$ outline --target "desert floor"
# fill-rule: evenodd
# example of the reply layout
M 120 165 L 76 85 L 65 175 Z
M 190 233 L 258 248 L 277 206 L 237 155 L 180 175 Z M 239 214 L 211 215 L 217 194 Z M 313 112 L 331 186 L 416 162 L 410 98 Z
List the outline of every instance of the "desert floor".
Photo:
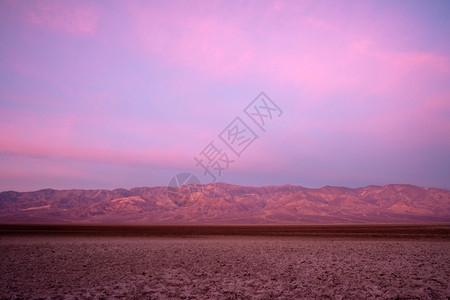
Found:
M 450 241 L 444 238 L 424 239 L 391 239 L 312 237 L 238 236 L 149 237 L 61 236 L 12 236 L 0 236 L 0 298 L 102 299 L 116 298 L 139 299 L 368 299 L 448 299 L 450 295 Z

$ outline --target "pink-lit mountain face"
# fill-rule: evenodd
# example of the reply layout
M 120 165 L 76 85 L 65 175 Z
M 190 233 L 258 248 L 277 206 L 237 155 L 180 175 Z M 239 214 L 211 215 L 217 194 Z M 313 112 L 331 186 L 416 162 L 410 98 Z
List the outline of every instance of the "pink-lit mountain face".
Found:
M 18 222 L 73 223 L 177 224 L 203 224 L 207 223 L 226 224 L 283 224 L 306 223 L 350 223 L 403 222 L 450 222 L 450 190 L 403 185 L 371 186 L 356 189 L 327 186 L 316 190 L 292 185 L 257 187 L 249 187 L 219 183 L 199 186 L 180 207 L 169 198 L 165 187 L 145 187 L 129 189 L 99 190 L 55 190 L 49 189 L 22 193 L 10 191 L 0 193 L 0 223 Z M 182 185 L 180 193 L 189 187 Z

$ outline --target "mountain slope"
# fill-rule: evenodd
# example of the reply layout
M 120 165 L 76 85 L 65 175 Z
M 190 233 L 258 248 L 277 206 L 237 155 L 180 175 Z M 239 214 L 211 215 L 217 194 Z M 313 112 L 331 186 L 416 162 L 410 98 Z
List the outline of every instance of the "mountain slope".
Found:
M 196 186 L 192 193 L 187 193 L 193 187 L 185 186 L 179 187 L 177 191 L 186 197 L 181 207 L 169 198 L 165 187 L 143 187 L 130 189 L 100 190 L 58 190 L 46 189 L 38 191 L 21 193 L 10 191 L 0 193 L 0 223 L 18 222 L 73 223 L 125 223 L 148 224 L 163 223 L 172 224 L 176 223 L 259 224 L 322 223 L 423 222 L 450 222 L 450 191 L 445 189 L 425 188 L 409 185 L 370 186 L 356 189 L 328 186 L 317 189 L 310 189 L 298 186 L 285 185 L 281 186 L 251 187 L 233 185 L 221 183 Z

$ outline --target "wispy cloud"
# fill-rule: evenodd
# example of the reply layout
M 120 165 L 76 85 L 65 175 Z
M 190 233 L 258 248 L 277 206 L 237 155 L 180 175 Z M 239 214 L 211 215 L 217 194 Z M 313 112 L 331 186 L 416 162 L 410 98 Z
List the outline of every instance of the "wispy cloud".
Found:
M 88 162 L 94 166 L 115 165 L 117 169 L 143 166 L 159 170 L 170 169 L 195 170 L 192 157 L 208 143 L 263 89 L 283 107 L 285 114 L 269 133 L 265 134 L 230 171 L 249 174 L 244 184 L 268 183 L 279 178 L 307 178 L 311 173 L 317 183 L 342 182 L 336 177 L 346 178 L 346 184 L 382 183 L 384 174 L 408 166 L 420 166 L 422 172 L 398 171 L 397 178 L 418 184 L 425 182 L 447 187 L 449 171 L 434 172 L 437 162 L 448 166 L 450 154 L 450 88 L 449 80 L 450 64 L 449 39 L 445 29 L 450 22 L 442 13 L 441 3 L 380 2 L 376 1 L 327 3 L 314 1 L 170 1 L 91 2 L 31 1 L 25 2 L 3 1 L 0 5 L 2 22 L 0 55 L 0 160 L 11 169 L 10 157 L 15 161 L 39 158 L 44 162 L 59 158 L 72 164 Z M 106 174 L 112 181 L 121 175 Z M 4 168 L 0 174 L 10 174 Z
M 15 2 L 13 6 L 19 6 L 23 12 L 27 22 L 49 28 L 50 30 L 66 32 L 77 36 L 84 35 L 94 35 L 98 25 L 99 15 L 95 4 L 87 2 L 71 1 L 65 2 L 49 0 L 44 1 Z

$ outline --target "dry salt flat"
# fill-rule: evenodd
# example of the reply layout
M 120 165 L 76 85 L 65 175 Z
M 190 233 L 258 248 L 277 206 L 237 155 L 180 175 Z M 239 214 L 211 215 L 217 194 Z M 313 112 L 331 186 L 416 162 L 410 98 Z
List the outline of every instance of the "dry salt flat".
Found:
M 161 238 L 157 237 L 0 237 L 0 299 L 219 299 L 450 299 L 450 242 L 446 240 L 423 240 L 343 239 L 325 238 L 209 236 L 188 238 L 174 237 Z

